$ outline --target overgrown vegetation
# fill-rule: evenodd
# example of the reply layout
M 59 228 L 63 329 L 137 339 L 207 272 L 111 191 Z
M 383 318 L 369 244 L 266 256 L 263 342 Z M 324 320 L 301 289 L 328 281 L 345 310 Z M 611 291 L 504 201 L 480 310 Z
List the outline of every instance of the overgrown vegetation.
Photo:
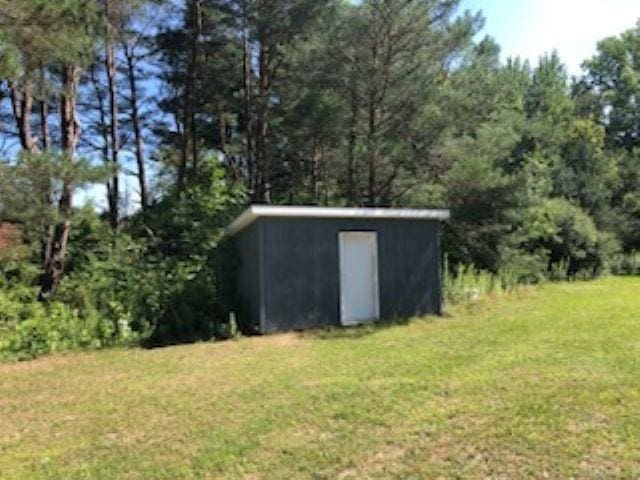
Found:
M 640 24 L 599 44 L 596 55 L 585 61 L 582 75 L 570 80 L 560 57 L 551 51 L 534 66 L 515 58 L 500 62 L 499 47 L 491 38 L 481 38 L 482 14 L 461 11 L 458 0 L 390 1 L 283 0 L 275 2 L 244 0 L 0 0 L 0 136 L 7 148 L 0 152 L 0 219 L 20 230 L 24 242 L 0 250 L 3 306 L 0 348 L 10 356 L 26 357 L 60 349 L 140 342 L 151 345 L 232 336 L 228 274 L 234 260 L 218 246 L 225 224 L 249 202 L 351 206 L 449 207 L 453 215 L 442 237 L 450 268 L 446 277 L 447 301 L 549 279 L 595 278 L 604 272 L 637 273 L 634 252 L 640 251 L 640 114 L 637 108 Z M 101 199 L 84 209 L 80 188 Z
M 22 359 L 57 351 L 79 348 L 94 348 L 132 342 L 154 345 L 231 336 L 235 334 L 228 324 L 228 296 L 219 294 L 224 287 L 216 278 L 222 269 L 230 269 L 231 258 L 217 248 L 225 227 L 243 204 L 243 193 L 229 185 L 219 164 L 213 158 L 202 162 L 200 175 L 180 198 L 169 196 L 148 209 L 144 219 L 132 218 L 122 231 L 116 232 L 90 208 L 77 211 L 70 244 L 66 276 L 59 286 L 55 300 L 43 303 L 37 300 L 38 266 L 28 261 L 34 254 L 23 247 L 20 255 L 1 264 L 0 272 L 0 356 Z
M 522 280 L 516 275 L 505 272 L 501 272 L 495 273 L 484 270 L 479 270 L 473 265 L 466 265 L 458 264 L 456 269 L 452 272 L 448 262 L 445 262 L 443 273 L 443 292 L 444 302 L 447 307 L 453 305 L 475 301 L 489 294 L 499 294 L 513 291 L 519 286 L 523 284 Z

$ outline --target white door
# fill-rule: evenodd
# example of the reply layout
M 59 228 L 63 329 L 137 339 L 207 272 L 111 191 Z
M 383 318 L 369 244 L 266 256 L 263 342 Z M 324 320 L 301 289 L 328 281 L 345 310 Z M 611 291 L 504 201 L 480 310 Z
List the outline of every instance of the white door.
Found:
M 377 241 L 377 236 L 375 232 L 339 232 L 339 239 L 341 324 L 346 325 L 351 325 L 379 319 L 378 282 Z

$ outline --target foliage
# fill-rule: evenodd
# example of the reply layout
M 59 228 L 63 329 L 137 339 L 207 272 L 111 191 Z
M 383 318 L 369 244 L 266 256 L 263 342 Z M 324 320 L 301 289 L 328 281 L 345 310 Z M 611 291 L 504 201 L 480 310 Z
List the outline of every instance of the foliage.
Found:
M 14 162 L 5 164 L 0 163 L 0 219 L 4 216 L 20 224 L 21 233 L 33 247 L 37 246 L 47 225 L 51 225 L 60 219 L 57 203 L 61 195 L 63 179 L 68 176 L 74 178 L 76 189 L 97 183 L 106 177 L 107 169 L 102 166 L 93 165 L 82 159 L 70 164 L 66 162 L 63 155 L 45 152 L 36 154 L 24 152 Z
M 81 310 L 95 309 L 115 325 L 120 325 L 140 340 L 152 344 L 215 338 L 227 322 L 225 302 L 226 298 L 220 295 L 221 286 L 216 276 L 219 271 L 216 264 L 226 262 L 223 251 L 217 247 L 224 229 L 239 207 L 242 196 L 239 190 L 224 178 L 224 172 L 214 156 L 200 165 L 199 180 L 180 196 L 168 196 L 142 216 L 132 219 L 130 227 L 133 237 L 123 233 L 113 234 L 106 224 L 89 214 L 83 220 L 79 219 L 72 245 L 78 250 L 70 256 L 76 260 L 69 267 L 69 275 L 60 290 L 60 299 Z
M 579 275 L 591 278 L 595 277 L 604 271 L 611 257 L 619 248 L 617 241 L 611 234 L 599 231 L 591 217 L 578 207 L 563 199 L 551 199 L 536 207 L 531 208 L 529 212 L 529 221 L 530 229 L 527 233 L 527 248 L 533 251 L 542 251 L 546 252 L 549 272 L 555 272 L 554 277 L 571 278 Z
M 9 68 L 0 74 L 16 78 L 29 77 L 37 67 L 43 64 L 54 64 L 59 65 L 65 62 L 73 61 L 84 63 L 88 62 L 93 41 L 92 37 L 99 25 L 97 2 L 81 0 L 0 0 L 0 19 L 2 39 L 0 43 L 0 65 Z
M 117 344 L 125 340 L 125 335 L 120 334 L 114 324 L 94 310 L 86 309 L 82 312 L 65 303 L 57 301 L 45 305 L 35 301 L 34 289 L 21 286 L 9 288 L 5 285 L 0 288 L 0 359 L 27 359 L 50 353 L 75 349 L 98 348 Z
M 453 159 L 453 164 L 446 177 L 446 204 L 451 208 L 451 220 L 445 227 L 445 244 L 453 263 L 473 264 L 480 268 L 496 272 L 500 267 L 503 252 L 510 244 L 509 233 L 517 218 L 516 213 L 520 200 L 517 190 L 519 183 L 515 176 L 506 173 L 495 165 L 501 160 L 507 158 L 518 137 L 509 114 L 505 114 L 488 122 L 476 132 L 476 137 L 463 137 L 450 143 L 444 153 Z
M 146 299 L 140 299 L 139 318 L 144 315 L 151 329 L 150 342 L 154 343 L 181 340 L 209 339 L 216 336 L 221 324 L 227 323 L 225 302 L 227 298 L 220 293 L 227 287 L 216 277 L 221 273 L 218 265 L 227 263 L 226 250 L 218 248 L 225 228 L 242 207 L 244 197 L 241 188 L 225 178 L 225 173 L 217 158 L 213 156 L 200 164 L 198 179 L 181 196 L 169 196 L 152 208 L 144 218 L 143 223 L 133 226 L 134 232 L 146 232 L 146 242 L 144 254 L 145 265 L 137 274 L 154 277 L 141 279 L 149 290 Z
M 37 266 L 29 274 L 19 272 L 28 262 L 16 261 L 3 267 L 5 277 L 11 280 L 0 291 L 7 295 L 5 308 L 13 313 L 4 323 L 6 341 L 3 348 L 12 355 L 24 358 L 63 349 L 93 347 L 137 341 L 155 345 L 159 344 L 220 337 L 229 338 L 237 335 L 237 325 L 230 324 L 227 316 L 229 296 L 220 294 L 230 287 L 219 283 L 217 276 L 227 269 L 228 253 L 217 247 L 225 227 L 238 210 L 243 197 L 241 191 L 225 178 L 225 172 L 214 156 L 201 163 L 198 181 L 179 196 L 168 195 L 145 214 L 132 218 L 128 229 L 130 233 L 116 232 L 89 207 L 75 213 L 66 277 L 61 284 L 55 301 L 43 306 L 36 302 L 32 286 L 37 282 Z M 8 301 L 18 297 L 12 288 L 18 288 L 22 299 L 28 300 L 16 314 L 17 305 Z
M 567 128 L 561 158 L 555 166 L 556 170 L 553 174 L 556 194 L 565 198 L 584 209 L 591 216 L 600 228 L 612 228 L 611 220 L 611 201 L 615 186 L 619 183 L 618 163 L 616 157 L 604 151 L 605 137 L 605 131 L 603 127 L 590 120 L 576 119 Z

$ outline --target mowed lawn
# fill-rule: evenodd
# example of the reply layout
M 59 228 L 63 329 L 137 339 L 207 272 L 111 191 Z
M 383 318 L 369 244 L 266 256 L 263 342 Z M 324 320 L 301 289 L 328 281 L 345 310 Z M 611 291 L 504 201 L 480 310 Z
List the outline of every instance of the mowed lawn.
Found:
M 515 478 L 603 478 L 640 476 L 640 278 L 609 278 L 593 282 L 549 285 L 453 309 L 447 317 L 414 320 L 405 325 L 289 334 L 152 350 L 126 349 L 56 356 L 23 363 L 0 365 L 0 478 L 248 478 L 253 479 L 330 478 Z

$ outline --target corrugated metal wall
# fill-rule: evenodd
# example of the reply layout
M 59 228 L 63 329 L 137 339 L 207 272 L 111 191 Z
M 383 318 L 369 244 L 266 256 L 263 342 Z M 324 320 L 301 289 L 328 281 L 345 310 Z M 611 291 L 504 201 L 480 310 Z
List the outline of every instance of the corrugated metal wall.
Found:
M 239 235 L 238 242 L 241 259 L 239 286 L 246 312 L 256 322 L 262 319 L 261 330 L 265 332 L 298 329 L 340 324 L 338 233 L 342 231 L 376 231 L 378 235 L 378 248 L 380 303 L 380 314 L 384 318 L 439 312 L 441 295 L 439 237 L 440 222 L 427 220 L 361 219 L 302 219 L 260 218 Z
M 238 313 L 243 326 L 249 330 L 257 329 L 262 330 L 261 323 L 263 310 L 262 305 L 262 294 L 260 282 L 262 272 L 261 267 L 260 244 L 261 246 L 260 230 L 261 226 L 259 222 L 255 222 L 237 235 L 235 243 L 239 259 L 239 263 L 236 278 L 238 293 L 237 297 L 240 302 Z

